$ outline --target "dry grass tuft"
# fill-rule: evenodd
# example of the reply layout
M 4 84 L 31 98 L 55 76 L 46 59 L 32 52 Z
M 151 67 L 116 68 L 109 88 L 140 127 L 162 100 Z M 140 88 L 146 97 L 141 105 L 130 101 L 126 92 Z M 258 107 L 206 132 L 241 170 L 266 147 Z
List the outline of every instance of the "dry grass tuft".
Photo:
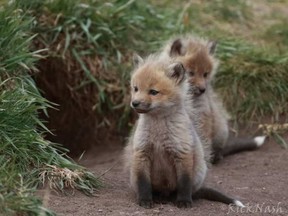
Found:
M 62 191 L 65 189 L 70 188 L 74 189 L 78 187 L 77 186 L 76 182 L 83 180 L 84 175 L 83 171 L 77 170 L 73 170 L 73 171 L 65 167 L 63 168 L 58 167 L 54 165 L 52 165 L 46 164 L 46 165 L 40 173 L 39 173 L 42 184 L 45 185 L 46 181 L 48 182 L 49 186 L 51 189 L 55 189 L 57 191 Z
M 283 134 L 288 132 L 288 123 L 279 124 L 275 123 L 276 124 L 260 124 L 258 128 L 262 130 L 265 135 L 272 137 L 282 146 L 287 149 L 288 147 L 287 141 L 282 137 Z

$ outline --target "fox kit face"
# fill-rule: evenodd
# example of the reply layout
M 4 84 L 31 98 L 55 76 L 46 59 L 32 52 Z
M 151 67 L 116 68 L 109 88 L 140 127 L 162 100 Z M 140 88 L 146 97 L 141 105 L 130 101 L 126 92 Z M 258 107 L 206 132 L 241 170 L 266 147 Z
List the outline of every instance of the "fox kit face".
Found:
M 199 96 L 204 93 L 205 93 L 207 87 L 210 81 L 211 75 L 213 68 L 213 63 L 209 57 L 210 57 L 206 50 L 201 50 L 199 51 L 193 55 L 189 55 L 183 59 L 183 64 L 187 74 L 189 78 L 188 79 L 189 82 L 192 87 L 192 91 L 195 96 Z
M 178 100 L 181 94 L 181 85 L 184 81 L 185 73 L 184 69 L 181 63 L 173 63 L 166 67 L 152 62 L 148 62 L 140 64 L 133 74 L 131 80 L 131 107 L 139 113 L 155 113 L 175 104 Z
M 180 39 L 176 39 L 172 44 L 170 52 L 170 56 L 178 56 L 183 65 L 188 76 L 188 81 L 190 85 L 193 95 L 197 97 L 203 94 L 206 90 L 212 77 L 212 73 L 214 69 L 214 65 L 213 54 L 215 50 L 216 44 L 215 42 L 208 42 L 207 46 L 200 44 L 191 44 L 186 47 L 184 47 Z M 192 46 L 197 46 L 195 47 Z

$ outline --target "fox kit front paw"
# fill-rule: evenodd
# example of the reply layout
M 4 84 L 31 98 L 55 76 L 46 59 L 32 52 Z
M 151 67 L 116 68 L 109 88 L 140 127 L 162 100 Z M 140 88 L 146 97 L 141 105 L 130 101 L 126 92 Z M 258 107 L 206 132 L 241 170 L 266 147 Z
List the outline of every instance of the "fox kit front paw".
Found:
M 189 200 L 177 200 L 176 203 L 177 207 L 180 208 L 191 208 L 192 207 L 192 203 L 191 199 Z
M 152 199 L 150 200 L 151 199 L 147 200 L 142 199 L 140 200 L 139 201 L 139 206 L 143 207 L 148 209 L 153 207 L 153 203 Z

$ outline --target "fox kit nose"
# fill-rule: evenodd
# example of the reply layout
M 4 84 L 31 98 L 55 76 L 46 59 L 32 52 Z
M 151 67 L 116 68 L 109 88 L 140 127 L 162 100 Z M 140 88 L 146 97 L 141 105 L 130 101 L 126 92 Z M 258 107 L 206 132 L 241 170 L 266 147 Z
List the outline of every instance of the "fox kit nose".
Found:
M 204 88 L 199 88 L 199 90 L 201 94 L 205 92 L 207 90 Z
M 132 106 L 135 108 L 139 106 L 140 102 L 141 101 L 136 101 L 136 100 L 132 102 Z

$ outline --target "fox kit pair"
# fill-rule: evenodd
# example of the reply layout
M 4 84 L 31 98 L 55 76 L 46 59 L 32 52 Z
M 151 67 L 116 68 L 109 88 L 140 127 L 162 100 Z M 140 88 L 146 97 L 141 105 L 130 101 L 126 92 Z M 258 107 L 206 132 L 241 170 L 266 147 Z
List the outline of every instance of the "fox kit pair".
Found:
M 195 127 L 193 111 L 193 101 L 189 94 L 189 85 L 186 73 L 182 63 L 161 55 L 152 55 L 144 60 L 138 57 L 136 67 L 132 74 L 131 83 L 131 107 L 139 113 L 139 118 L 134 127 L 133 132 L 125 149 L 125 157 L 126 165 L 130 173 L 130 179 L 131 185 L 138 197 L 139 205 L 144 207 L 151 208 L 153 204 L 153 199 L 155 194 L 160 194 L 164 196 L 168 196 L 176 194 L 176 202 L 178 207 L 190 207 L 192 203 L 192 199 L 204 198 L 229 204 L 231 203 L 240 206 L 244 206 L 241 202 L 227 196 L 218 191 L 209 188 L 203 187 L 203 183 L 206 176 L 207 166 L 204 156 L 204 149 Z
M 162 55 L 166 55 L 182 63 L 185 69 L 190 87 L 190 97 L 193 99 L 194 113 L 198 122 L 197 132 L 200 136 L 202 141 L 206 148 L 211 149 L 212 153 L 211 161 L 214 163 L 218 162 L 224 156 L 242 151 L 251 150 L 255 149 L 264 144 L 265 136 L 261 136 L 250 139 L 248 138 L 232 138 L 228 139 L 229 133 L 227 114 L 221 102 L 215 93 L 211 85 L 211 82 L 216 72 L 218 62 L 214 55 L 216 47 L 216 42 L 204 40 L 200 38 L 190 36 L 174 40 L 166 45 Z

